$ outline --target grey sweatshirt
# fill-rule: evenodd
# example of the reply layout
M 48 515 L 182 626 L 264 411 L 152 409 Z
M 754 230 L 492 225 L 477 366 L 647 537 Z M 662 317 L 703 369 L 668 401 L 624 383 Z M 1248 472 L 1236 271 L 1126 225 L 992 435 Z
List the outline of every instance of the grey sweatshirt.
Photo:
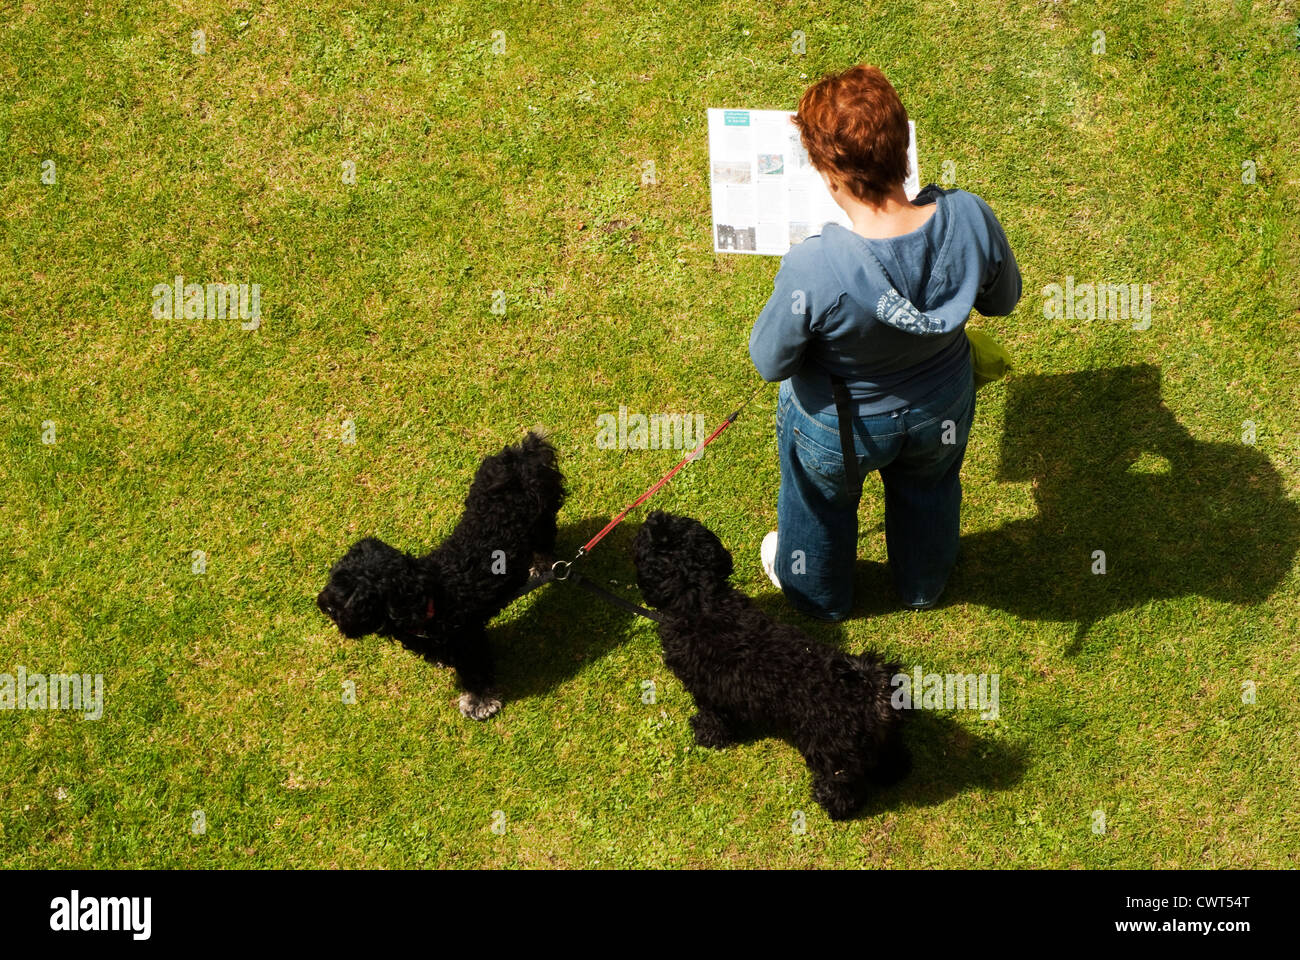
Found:
M 970 362 L 969 345 L 963 328 L 972 308 L 985 315 L 1010 314 L 1022 294 L 1021 275 L 1002 227 L 988 205 L 976 195 L 957 189 L 943 190 L 932 184 L 919 193 L 914 204 L 937 203 L 937 210 L 923 226 L 907 234 L 885 239 L 868 239 L 834 223 L 795 246 L 783 257 L 772 294 L 750 333 L 750 357 L 766 382 L 789 379 L 797 400 L 809 412 L 834 411 L 829 374 L 842 376 L 861 416 L 910 406 L 966 371 Z

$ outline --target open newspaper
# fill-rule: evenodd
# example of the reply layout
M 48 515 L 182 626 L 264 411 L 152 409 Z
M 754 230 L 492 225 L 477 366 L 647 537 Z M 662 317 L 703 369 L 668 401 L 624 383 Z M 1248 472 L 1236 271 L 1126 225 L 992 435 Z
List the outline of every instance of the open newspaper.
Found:
M 711 109 L 707 110 L 710 163 L 714 251 L 782 255 L 793 245 L 820 232 L 824 224 L 832 221 L 851 229 L 849 218 L 833 200 L 821 177 L 811 165 L 792 120 L 795 111 Z M 909 121 L 909 176 L 904 185 L 907 196 L 914 199 L 920 189 L 914 124 Z

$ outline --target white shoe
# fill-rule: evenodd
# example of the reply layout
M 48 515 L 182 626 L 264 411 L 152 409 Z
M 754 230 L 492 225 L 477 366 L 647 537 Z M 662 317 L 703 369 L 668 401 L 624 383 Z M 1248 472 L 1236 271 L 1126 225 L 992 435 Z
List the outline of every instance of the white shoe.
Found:
M 762 568 L 774 586 L 780 589 L 781 585 L 775 573 L 775 565 L 777 553 L 778 539 L 777 531 L 771 531 L 763 539 L 760 549 L 760 557 Z

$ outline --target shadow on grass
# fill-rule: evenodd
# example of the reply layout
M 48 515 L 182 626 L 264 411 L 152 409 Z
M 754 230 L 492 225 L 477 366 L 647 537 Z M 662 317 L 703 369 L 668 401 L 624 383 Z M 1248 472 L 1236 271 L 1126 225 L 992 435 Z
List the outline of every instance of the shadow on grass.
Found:
M 545 695 L 578 673 L 587 662 L 602 657 L 628 638 L 638 617 L 615 607 L 572 584 L 549 582 L 518 602 L 529 606 L 510 620 L 490 627 L 489 638 L 497 658 L 499 687 L 507 701 Z M 1004 790 L 1022 778 L 1026 765 L 1019 750 L 971 734 L 949 717 L 918 709 L 909 715 L 906 739 L 914 759 L 913 772 L 900 783 L 878 791 L 858 816 L 868 816 L 886 809 L 934 804 L 975 787 Z M 632 523 L 616 529 L 602 545 L 600 560 L 581 569 L 604 587 L 640 605 L 629 547 L 639 525 Z M 843 626 L 798 617 L 787 607 L 782 596 L 770 592 L 755 598 L 755 603 L 774 620 L 796 623 L 815 639 L 843 650 Z M 603 526 L 607 518 L 601 515 L 561 526 L 557 552 L 561 559 L 571 558 L 579 546 Z
M 1067 653 L 1077 653 L 1091 625 L 1106 616 L 1156 600 L 1195 594 L 1241 605 L 1265 600 L 1290 570 L 1300 541 L 1300 508 L 1286 497 L 1279 474 L 1262 452 L 1242 442 L 1196 441 L 1162 403 L 1160 369 L 1150 364 L 1058 374 L 1021 376 L 1010 379 L 997 480 L 1032 483 L 1037 516 L 963 538 L 958 562 L 941 603 L 974 603 L 1008 611 L 1024 619 L 1075 623 L 1078 629 Z M 860 563 L 855 588 L 859 616 L 897 609 L 897 594 L 885 564 Z
M 1018 784 L 1029 766 L 1023 746 L 975 735 L 947 713 L 917 710 L 910 712 L 903 736 L 912 754 L 912 771 L 900 782 L 872 793 L 867 802 L 856 814 L 854 820 L 909 807 L 924 807 L 934 805 L 974 789 L 1003 790 Z
M 497 662 L 498 686 L 507 701 L 543 696 L 578 673 L 587 662 L 600 658 L 629 638 L 632 625 L 642 618 L 622 610 L 574 584 L 551 581 L 515 603 L 528 606 L 507 622 L 490 624 L 488 634 Z M 581 560 L 578 568 L 595 583 L 637 605 L 642 605 L 641 595 L 635 588 L 635 572 L 630 559 L 631 541 L 639 525 L 631 521 L 615 529 L 600 545 L 598 556 Z M 557 559 L 568 560 L 609 521 L 607 516 L 601 515 L 561 524 L 557 541 Z

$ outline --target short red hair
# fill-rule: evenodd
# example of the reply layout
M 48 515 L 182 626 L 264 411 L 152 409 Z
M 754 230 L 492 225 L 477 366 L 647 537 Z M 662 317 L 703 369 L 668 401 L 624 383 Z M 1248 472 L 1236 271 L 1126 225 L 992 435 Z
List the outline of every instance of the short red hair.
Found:
M 826 76 L 804 91 L 794 121 L 813 166 L 845 186 L 853 196 L 866 203 L 876 204 L 907 178 L 909 133 L 907 113 L 895 89 L 876 66 L 859 65 L 839 73 Z

